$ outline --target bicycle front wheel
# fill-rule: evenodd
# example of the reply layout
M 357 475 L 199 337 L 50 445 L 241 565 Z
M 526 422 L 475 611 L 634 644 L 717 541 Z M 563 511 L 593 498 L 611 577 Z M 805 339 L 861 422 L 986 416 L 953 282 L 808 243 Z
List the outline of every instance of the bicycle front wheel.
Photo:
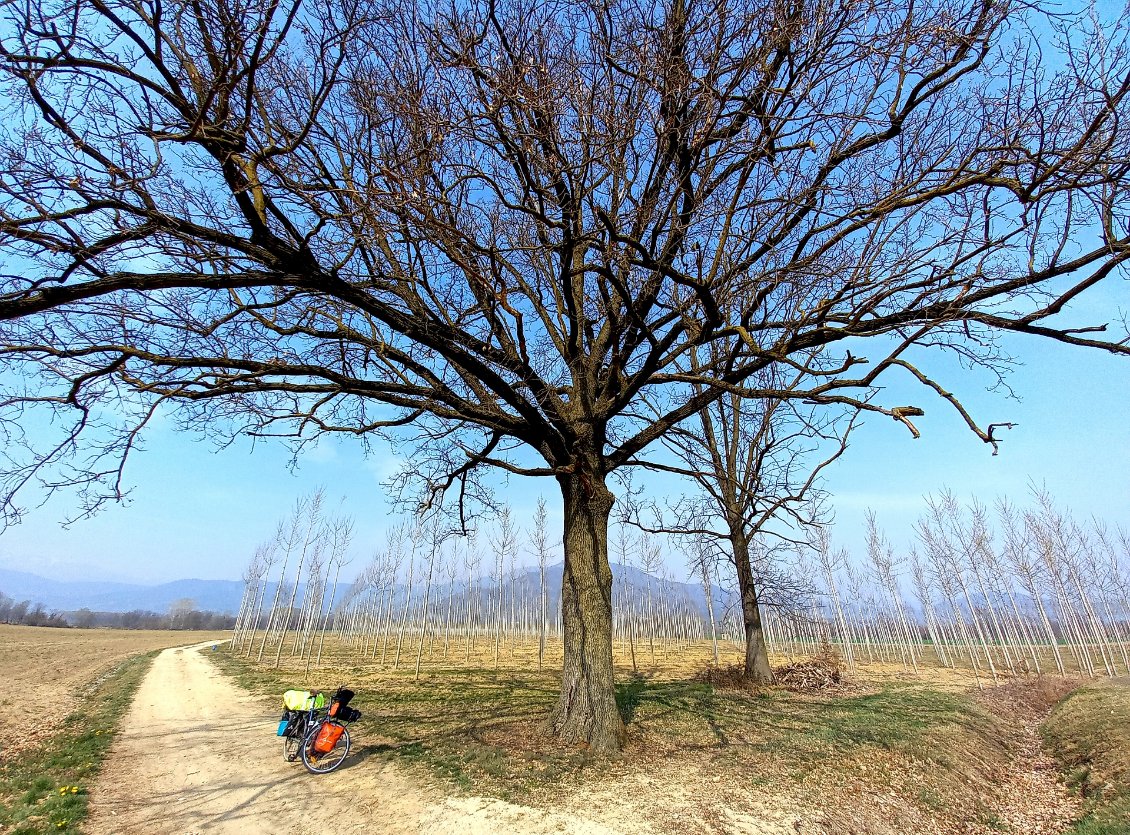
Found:
M 350 738 L 349 733 L 345 726 L 327 721 L 315 725 L 306 736 L 301 747 L 301 758 L 304 766 L 310 773 L 321 774 L 331 772 L 340 766 L 350 751 Z M 338 738 L 332 750 L 325 752 L 314 751 L 315 740 L 325 724 L 333 724 L 341 728 L 341 734 Z

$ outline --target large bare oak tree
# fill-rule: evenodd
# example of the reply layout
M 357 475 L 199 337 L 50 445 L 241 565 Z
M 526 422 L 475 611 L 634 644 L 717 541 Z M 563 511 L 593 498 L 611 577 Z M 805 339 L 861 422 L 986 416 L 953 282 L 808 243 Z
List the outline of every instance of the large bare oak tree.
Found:
M 911 426 L 914 409 L 875 398 L 874 383 L 887 370 L 907 372 L 954 406 L 982 441 L 995 439 L 911 352 L 922 346 L 958 349 L 975 361 L 994 362 L 994 332 L 1015 331 L 1126 353 L 1125 343 L 1063 316 L 1067 304 L 1121 269 L 1127 256 L 1126 33 L 1087 16 L 1054 17 L 1010 0 L 811 0 L 555 0 L 236 0 L 47 0 L 3 6 L 0 39 L 0 241 L 4 260 L 0 305 L 8 516 L 20 488 L 76 485 L 92 505 L 119 492 L 121 464 L 151 417 L 167 405 L 188 426 L 304 439 L 328 432 L 387 435 L 411 444 L 427 501 L 470 496 L 483 466 L 557 479 L 564 499 L 564 666 L 561 696 L 549 724 L 564 739 L 615 750 L 624 732 L 614 699 L 607 536 L 611 474 L 645 456 L 656 440 L 719 396 L 784 397 L 884 413 Z M 751 382 L 773 366 L 806 374 L 807 384 L 778 392 Z

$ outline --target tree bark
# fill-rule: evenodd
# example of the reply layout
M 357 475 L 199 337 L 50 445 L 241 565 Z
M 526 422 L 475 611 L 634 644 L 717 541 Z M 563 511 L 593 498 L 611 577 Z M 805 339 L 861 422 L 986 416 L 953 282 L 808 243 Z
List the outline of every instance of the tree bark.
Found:
M 755 582 L 750 561 L 748 540 L 739 526 L 731 529 L 731 546 L 737 574 L 741 599 L 745 642 L 744 675 L 747 681 L 758 684 L 772 684 L 776 680 L 769 664 L 767 649 Z
M 596 752 L 613 752 L 620 749 L 626 731 L 616 704 L 612 654 L 612 578 L 607 549 L 608 522 L 614 499 L 601 478 L 572 474 L 559 477 L 564 501 L 564 561 L 561 604 L 562 610 L 564 655 L 561 694 L 549 721 L 549 728 L 564 742 L 586 744 Z

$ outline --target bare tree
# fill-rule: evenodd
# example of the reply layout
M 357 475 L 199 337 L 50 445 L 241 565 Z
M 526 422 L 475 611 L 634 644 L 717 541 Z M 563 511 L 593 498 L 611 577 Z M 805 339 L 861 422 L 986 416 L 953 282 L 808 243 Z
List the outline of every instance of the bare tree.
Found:
M 1043 558 L 1055 597 L 1059 603 L 1061 623 L 1070 639 L 1070 644 L 1081 664 L 1093 676 L 1095 672 L 1091 649 L 1096 649 L 1107 676 L 1115 675 L 1114 660 L 1109 638 L 1091 600 L 1090 583 L 1083 580 L 1080 573 L 1083 553 L 1097 547 L 1069 515 L 1056 507 L 1053 499 L 1045 488 L 1032 488 L 1036 505 L 1026 516 L 1039 552 Z
M 837 570 L 846 563 L 847 555 L 843 549 L 833 550 L 829 531 L 826 526 L 820 525 L 809 528 L 809 543 L 817 563 L 824 586 L 824 591 L 832 607 L 840 637 L 841 651 L 850 671 L 855 672 L 855 663 L 854 632 L 846 615 L 837 580 Z
M 299 576 L 301 594 L 297 599 L 297 616 L 291 654 L 305 657 L 308 643 L 320 614 L 320 606 L 326 578 L 327 549 L 326 536 L 329 526 L 324 522 L 318 530 L 306 564 L 306 574 L 304 582 Z
M 323 518 L 324 490 L 318 489 L 309 498 L 296 504 L 290 528 L 296 539 L 294 546 L 298 551 L 298 561 L 289 599 L 282 616 L 279 642 L 273 666 L 277 669 L 280 665 L 282 649 L 288 631 L 294 616 L 294 606 L 302 581 L 303 569 L 310 557 L 320 555 Z
M 328 526 L 329 542 L 329 568 L 333 573 L 333 583 L 329 593 L 328 608 L 323 595 L 319 599 L 318 613 L 324 611 L 320 633 L 316 662 L 320 665 L 327 630 L 334 607 L 341 569 L 352 561 L 347 554 L 353 531 L 353 519 L 338 517 Z M 306 667 L 309 674 L 309 661 Z
M 645 606 L 647 635 L 651 662 L 654 667 L 655 661 L 655 644 L 657 633 L 657 615 L 655 610 L 654 595 L 658 582 L 658 576 L 663 564 L 663 555 L 658 542 L 654 536 L 646 536 L 640 543 L 640 564 L 644 574 L 645 593 L 643 602 Z
M 926 628 L 934 651 L 939 661 L 946 667 L 952 666 L 951 658 L 946 649 L 946 642 L 944 632 L 935 609 L 932 588 L 927 579 L 925 568 L 916 550 L 912 549 L 910 554 L 911 570 L 915 591 L 922 609 Z
M 547 506 L 544 497 L 539 497 L 533 519 L 533 526 L 529 539 L 538 561 L 539 577 L 538 606 L 538 669 L 541 670 L 543 665 L 549 618 L 548 613 L 548 591 L 546 577 L 546 571 L 551 550 L 547 526 L 548 516 Z
M 385 664 L 387 660 L 388 645 L 391 636 L 392 622 L 397 595 L 397 583 L 400 567 L 404 559 L 404 541 L 406 536 L 410 536 L 403 524 L 389 532 L 382 562 L 384 585 L 387 591 L 387 602 L 383 627 L 383 639 L 381 643 L 381 665 Z M 397 647 L 397 660 L 400 652 L 400 636 L 398 630 Z M 376 641 L 372 655 L 376 656 Z
M 262 601 L 265 594 L 269 574 L 277 558 L 277 542 L 269 541 L 261 544 L 257 547 L 250 562 L 244 572 L 245 590 L 237 618 L 233 646 L 237 650 L 242 650 L 246 641 L 249 653 L 258 627 Z
M 444 632 L 443 655 L 445 661 L 448 657 L 449 647 L 453 615 L 456 604 L 456 583 L 459 567 L 459 540 L 455 539 L 447 558 L 443 563 L 444 573 L 447 580 L 447 587 Z
M 701 579 L 702 590 L 709 624 L 713 662 L 715 666 L 719 666 L 720 662 L 718 643 L 718 638 L 714 604 L 714 585 L 713 580 L 714 564 L 708 547 L 705 547 L 701 539 L 693 539 L 692 543 L 694 547 L 688 553 L 688 563 Z
M 518 531 L 513 522 L 510 507 L 504 505 L 499 512 L 497 534 L 491 538 L 490 543 L 494 550 L 494 558 L 492 562 L 491 576 L 496 588 L 493 660 L 496 667 L 498 666 L 500 645 L 502 641 L 504 621 L 504 594 L 506 583 L 506 566 L 508 558 L 512 563 L 518 548 Z M 513 581 L 511 591 L 513 595 Z
M 396 648 L 393 663 L 393 669 L 398 669 L 403 643 L 404 632 L 408 625 L 412 602 L 415 576 L 416 556 L 423 530 L 421 521 L 418 517 L 407 534 L 410 543 L 407 558 L 407 575 L 403 608 L 400 615 L 397 632 Z
M 1029 598 L 1039 617 L 1039 622 L 1044 640 L 1051 647 L 1057 670 L 1061 676 L 1066 672 L 1062 655 L 1059 648 L 1059 641 L 1052 624 L 1043 596 L 1042 565 L 1032 539 L 1032 533 L 1025 524 L 1024 516 L 1002 498 L 997 504 L 997 516 L 1003 530 L 1002 561 L 1008 566 L 1020 588 Z
M 283 553 L 280 571 L 267 623 L 257 657 L 257 661 L 261 661 L 273 627 L 277 620 L 281 625 L 282 617 L 278 607 L 283 595 L 289 561 L 296 548 L 300 548 L 303 535 L 303 527 L 310 501 L 310 497 L 302 497 L 297 500 L 287 520 L 280 520 L 275 533 L 275 541 L 280 543 Z
M 878 588 L 883 594 L 884 600 L 894 612 L 898 640 L 902 653 L 904 666 L 908 660 L 916 673 L 918 669 L 918 663 L 913 636 L 913 630 L 906 612 L 899 586 L 897 570 L 903 560 L 896 556 L 893 548 L 879 529 L 875 516 L 872 512 L 868 512 L 866 522 L 868 549 L 868 559 Z
M 479 614 L 482 588 L 481 575 L 482 554 L 479 549 L 477 532 L 473 529 L 469 534 L 465 552 L 466 562 L 467 633 L 466 637 L 465 656 L 466 663 L 470 663 L 471 655 L 474 646 Z
M 926 497 L 927 510 L 915 524 L 915 531 L 922 544 L 944 597 L 949 603 L 955 620 L 969 651 L 971 664 L 976 672 L 978 666 L 973 656 L 974 643 L 967 634 L 968 625 L 972 626 L 982 655 L 988 666 L 994 682 L 998 681 L 997 667 L 989 647 L 991 635 L 975 604 L 969 580 L 963 567 L 963 557 L 967 542 L 967 534 L 963 531 L 961 509 L 952 493 L 945 491 L 938 497 Z M 968 624 L 960 607 L 963 602 L 969 620 Z
M 930 371 L 931 349 L 955 350 L 992 370 L 1002 361 L 991 332 L 1006 329 L 1126 354 L 1130 347 L 1095 324 L 1067 322 L 1067 304 L 1121 268 L 1127 256 L 1127 61 L 1125 26 L 1005 0 L 816 2 L 515 0 L 428 5 L 399 0 L 250 1 L 235 12 L 222 0 L 51 0 L 5 6 L 0 55 L 5 132 L 0 140 L 0 350 L 11 373 L 4 376 L 5 516 L 19 517 L 18 492 L 77 484 L 88 509 L 123 492 L 122 466 L 150 419 L 168 405 L 189 427 L 306 440 L 326 431 L 407 440 L 429 504 L 454 487 L 461 507 L 474 496 L 481 466 L 556 479 L 563 495 L 563 687 L 549 726 L 564 739 L 612 751 L 624 733 L 614 694 L 607 530 L 613 473 L 642 460 L 653 443 L 724 394 L 791 399 L 888 415 L 914 432 L 919 407 L 885 403 L 875 384 L 888 370 L 907 374 L 953 408 L 981 440 L 996 445 L 999 424 L 982 425 Z M 783 392 L 746 384 L 772 367 L 807 371 L 803 384 Z M 50 413 L 54 437 L 24 433 L 27 409 Z
M 445 536 L 441 518 L 437 514 L 433 514 L 427 522 L 420 520 L 421 536 L 426 536 L 428 543 L 427 565 L 419 637 L 419 642 L 413 680 L 419 681 L 420 671 L 425 641 L 429 627 L 431 611 L 430 607 L 433 579 Z
M 613 546 L 620 570 L 620 587 L 619 591 L 624 620 L 626 627 L 633 673 L 638 673 L 638 665 L 636 653 L 636 596 L 635 585 L 632 579 L 634 556 L 639 544 L 626 525 L 622 524 L 618 526 Z
M 646 467 L 687 476 L 699 490 L 661 511 L 656 503 L 650 504 L 657 522 L 644 529 L 711 539 L 731 564 L 737 580 L 746 640 L 744 674 L 748 681 L 771 684 L 773 675 L 767 656 L 760 600 L 762 579 L 756 576 L 751 558 L 751 543 L 757 538 L 775 537 L 790 541 L 806 541 L 806 529 L 822 524 L 820 493 L 816 483 L 821 472 L 843 454 L 854 422 L 850 412 L 837 412 L 787 399 L 750 399 L 731 391 L 704 408 L 692 419 L 674 427 L 663 441 L 680 459 L 679 464 L 648 462 Z M 792 384 L 775 379 L 779 372 L 768 371 L 757 375 L 750 381 L 770 391 L 803 384 L 810 370 L 792 373 Z M 697 351 L 689 353 L 692 371 L 702 365 Z

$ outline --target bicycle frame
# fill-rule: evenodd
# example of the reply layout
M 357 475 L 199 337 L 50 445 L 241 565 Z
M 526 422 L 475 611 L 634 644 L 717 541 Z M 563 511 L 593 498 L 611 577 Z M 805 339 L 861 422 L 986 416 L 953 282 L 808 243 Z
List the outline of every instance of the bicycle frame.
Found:
M 337 768 L 348 754 L 350 747 L 350 739 L 346 724 L 359 718 L 361 714 L 355 710 L 349 711 L 347 720 L 330 716 L 330 708 L 334 701 L 330 699 L 323 706 L 304 710 L 292 710 L 292 717 L 284 730 L 283 737 L 284 758 L 289 762 L 294 762 L 300 759 L 307 770 L 317 774 L 326 773 Z M 320 728 L 327 722 L 340 726 L 342 730 L 343 742 L 342 746 L 335 745 L 333 750 L 338 756 L 326 758 L 324 754 L 315 751 L 313 747 L 315 738 Z
M 322 721 L 328 716 L 328 706 L 299 711 L 294 711 L 297 715 L 288 725 L 284 734 L 284 755 L 288 761 L 295 761 L 298 757 L 298 748 L 305 739 L 310 730 Z M 293 752 L 291 753 L 292 741 L 296 742 Z

